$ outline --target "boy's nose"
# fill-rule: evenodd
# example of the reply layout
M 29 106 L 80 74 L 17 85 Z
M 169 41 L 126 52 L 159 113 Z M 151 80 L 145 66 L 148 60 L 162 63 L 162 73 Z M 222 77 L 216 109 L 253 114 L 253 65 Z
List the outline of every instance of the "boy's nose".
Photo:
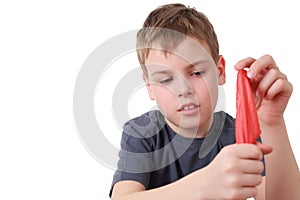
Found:
M 178 97 L 185 97 L 189 96 L 193 94 L 193 90 L 190 83 L 185 79 L 183 78 L 181 78 L 180 81 L 178 81 L 177 89 L 176 89 Z

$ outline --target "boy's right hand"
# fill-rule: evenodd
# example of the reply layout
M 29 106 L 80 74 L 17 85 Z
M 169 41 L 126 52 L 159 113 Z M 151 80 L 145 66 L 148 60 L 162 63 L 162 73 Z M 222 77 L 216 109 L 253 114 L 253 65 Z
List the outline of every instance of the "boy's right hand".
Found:
M 263 154 L 267 154 L 272 151 L 272 147 L 258 143 L 257 145 L 251 144 L 235 144 L 224 147 L 211 163 L 205 168 L 195 173 L 195 179 L 197 179 L 197 173 L 202 181 L 199 181 L 201 189 L 209 199 L 245 199 L 256 196 L 258 192 L 257 186 L 260 185 L 263 179 L 261 174 L 264 170 L 264 166 L 262 160 Z

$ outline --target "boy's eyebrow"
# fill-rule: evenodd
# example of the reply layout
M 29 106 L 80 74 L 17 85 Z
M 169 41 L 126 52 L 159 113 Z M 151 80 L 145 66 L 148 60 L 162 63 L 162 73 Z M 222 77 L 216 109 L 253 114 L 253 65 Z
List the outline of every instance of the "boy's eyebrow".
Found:
M 193 63 L 189 64 L 183 68 L 191 68 L 202 63 L 206 63 L 209 61 L 205 60 L 200 60 L 198 61 L 197 61 Z M 168 70 L 159 70 L 157 71 L 156 71 L 152 73 L 151 74 L 151 75 L 160 74 L 170 74 L 170 71 Z
M 187 64 L 187 68 L 189 68 L 193 67 L 202 63 L 206 63 L 209 61 L 205 60 L 200 60 L 195 62 L 194 62 L 188 65 Z
M 158 70 L 160 71 L 156 71 L 152 73 L 151 74 L 151 75 L 160 74 L 168 74 L 171 72 L 167 70 Z

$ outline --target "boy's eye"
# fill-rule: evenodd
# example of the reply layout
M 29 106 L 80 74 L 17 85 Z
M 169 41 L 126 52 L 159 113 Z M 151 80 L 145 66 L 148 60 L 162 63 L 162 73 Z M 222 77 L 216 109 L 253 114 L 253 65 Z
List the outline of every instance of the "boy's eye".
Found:
M 193 76 L 202 76 L 204 72 L 202 71 L 195 71 L 197 72 L 193 72 L 192 75 Z
M 160 80 L 159 83 L 164 84 L 171 83 L 169 82 L 173 81 L 173 78 L 167 78 Z

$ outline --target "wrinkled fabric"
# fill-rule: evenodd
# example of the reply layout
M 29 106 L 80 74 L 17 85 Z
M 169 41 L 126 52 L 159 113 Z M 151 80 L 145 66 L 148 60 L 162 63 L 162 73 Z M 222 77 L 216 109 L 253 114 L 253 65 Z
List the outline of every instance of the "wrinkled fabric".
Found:
M 251 87 L 250 82 L 247 76 L 247 71 L 243 70 L 238 71 L 237 80 L 236 103 L 236 114 L 235 131 L 236 143 L 240 144 L 241 143 L 250 143 L 255 144 L 257 139 L 260 135 L 261 132 L 259 124 L 258 119 L 254 98 Z

